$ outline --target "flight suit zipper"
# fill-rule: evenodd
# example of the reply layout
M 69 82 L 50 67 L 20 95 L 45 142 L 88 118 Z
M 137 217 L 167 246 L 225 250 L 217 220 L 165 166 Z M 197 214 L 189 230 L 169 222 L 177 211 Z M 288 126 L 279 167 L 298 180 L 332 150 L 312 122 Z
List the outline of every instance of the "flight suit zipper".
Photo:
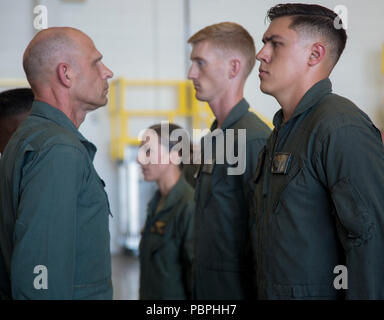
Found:
M 267 210 L 267 203 L 268 193 L 270 185 L 270 174 L 268 173 L 269 174 L 265 174 L 265 178 L 263 182 L 263 212 L 267 212 L 267 216 L 269 219 L 269 210 Z M 269 153 L 268 160 L 265 170 L 269 172 L 271 169 L 271 167 L 273 156 L 275 152 L 278 141 L 279 135 L 281 128 L 277 129 L 275 129 L 275 131 L 273 139 L 273 146 L 271 152 Z
M 268 193 L 269 187 L 270 177 L 269 173 L 272 161 L 272 158 L 275 150 L 279 135 L 279 130 L 275 129 L 273 132 L 272 141 L 273 148 L 272 149 L 272 154 L 267 148 L 266 151 L 267 155 L 265 160 L 262 184 L 262 211 L 260 216 L 260 220 L 257 227 L 257 253 L 256 264 L 260 266 L 257 267 L 256 280 L 257 282 L 261 281 L 262 282 L 266 281 L 264 272 L 258 272 L 261 270 L 266 270 L 268 266 L 261 267 L 265 263 L 263 254 L 266 250 L 264 241 L 268 236 L 262 233 L 268 230 L 266 226 L 270 221 L 270 216 L 269 211 L 267 207 Z

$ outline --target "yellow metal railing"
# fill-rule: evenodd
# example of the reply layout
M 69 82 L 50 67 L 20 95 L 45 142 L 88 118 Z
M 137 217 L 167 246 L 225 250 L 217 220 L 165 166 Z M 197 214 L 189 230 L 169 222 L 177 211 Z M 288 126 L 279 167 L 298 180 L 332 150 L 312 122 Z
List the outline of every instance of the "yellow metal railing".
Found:
M 151 117 L 162 117 L 170 122 L 174 122 L 176 117 L 183 117 L 191 120 L 192 129 L 200 129 L 209 128 L 214 119 L 214 115 L 206 102 L 201 102 L 196 99 L 193 86 L 191 81 L 147 80 L 128 80 L 124 78 L 119 78 L 111 82 L 110 87 L 110 99 L 109 105 L 111 125 L 111 158 L 117 160 L 123 160 L 125 146 L 130 145 L 139 145 L 140 141 L 137 136 L 130 136 L 130 122 L 133 118 L 138 117 L 148 118 Z M 169 87 L 176 89 L 177 97 L 177 107 L 172 109 L 162 110 L 155 110 L 157 109 L 148 110 L 132 109 L 126 108 L 126 89 L 129 87 Z M 272 122 L 267 118 L 258 112 L 251 108 L 250 110 L 258 116 L 271 128 L 273 128 Z
M 111 82 L 110 87 L 110 101 L 109 105 L 111 124 L 111 158 L 120 160 L 124 159 L 124 149 L 126 145 L 139 145 L 140 141 L 137 136 L 130 135 L 130 120 L 136 117 L 141 117 L 145 118 L 152 117 L 162 117 L 170 122 L 174 122 L 176 117 L 188 118 L 192 120 L 192 127 L 197 129 L 200 128 L 207 128 L 212 123 L 214 116 L 207 103 L 200 102 L 194 96 L 194 91 L 192 83 L 188 81 L 152 80 L 128 80 L 124 78 L 120 78 Z M 126 108 L 126 89 L 129 87 L 167 87 L 174 88 L 177 95 L 177 107 L 172 109 L 160 110 L 153 109 L 149 110 L 132 109 Z

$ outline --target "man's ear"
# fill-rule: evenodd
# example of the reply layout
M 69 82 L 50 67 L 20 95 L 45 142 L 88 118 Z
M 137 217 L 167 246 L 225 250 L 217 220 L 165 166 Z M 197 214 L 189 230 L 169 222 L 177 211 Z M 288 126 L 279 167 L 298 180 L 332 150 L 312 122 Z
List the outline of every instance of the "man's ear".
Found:
M 324 58 L 326 53 L 326 49 L 323 43 L 319 42 L 317 42 L 312 45 L 308 62 L 309 67 L 310 66 L 314 66 L 320 63 Z
M 72 71 L 70 67 L 67 63 L 60 63 L 57 68 L 57 72 L 60 83 L 66 87 L 69 88 L 72 86 L 72 75 L 73 75 Z
M 230 66 L 228 75 L 230 80 L 236 77 L 239 73 L 241 69 L 241 63 L 240 59 L 236 58 L 231 58 L 229 62 Z

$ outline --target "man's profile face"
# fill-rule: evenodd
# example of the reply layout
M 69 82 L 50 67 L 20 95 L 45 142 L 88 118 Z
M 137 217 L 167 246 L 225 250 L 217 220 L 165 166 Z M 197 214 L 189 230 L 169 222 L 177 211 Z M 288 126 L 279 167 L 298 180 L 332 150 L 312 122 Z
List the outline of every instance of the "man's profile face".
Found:
M 192 63 L 188 75 L 188 79 L 192 80 L 196 91 L 196 98 L 201 101 L 211 102 L 212 100 L 220 98 L 227 90 L 228 82 L 228 74 L 227 70 L 229 66 L 229 63 L 224 54 L 219 49 L 214 47 L 209 41 L 202 41 L 194 44 L 191 54 L 191 59 Z
M 273 20 L 270 24 L 262 39 L 264 45 L 258 53 L 256 57 L 260 64 L 259 70 L 260 86 L 261 91 L 272 96 L 280 96 L 293 94 L 297 87 L 298 80 L 304 75 L 307 69 L 307 61 L 310 47 L 309 42 L 300 38 L 300 34 L 289 27 L 291 21 L 291 17 L 281 17 Z
M 87 106 L 88 111 L 93 110 L 104 105 L 108 102 L 107 96 L 108 92 L 108 79 L 112 77 L 113 75 L 112 71 L 105 66 L 102 61 L 102 55 L 96 48 L 92 40 L 88 37 L 84 35 L 81 35 L 78 40 L 79 46 L 79 51 L 75 58 L 78 70 L 77 70 L 76 82 L 74 85 L 74 89 L 76 93 L 75 99 L 78 99 L 82 104 Z

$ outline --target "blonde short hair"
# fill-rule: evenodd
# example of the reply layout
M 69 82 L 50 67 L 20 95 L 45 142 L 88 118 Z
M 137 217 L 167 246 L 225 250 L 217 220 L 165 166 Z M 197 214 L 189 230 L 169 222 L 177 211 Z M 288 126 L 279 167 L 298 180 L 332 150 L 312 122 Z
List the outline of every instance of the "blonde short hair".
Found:
M 254 41 L 252 37 L 245 28 L 238 24 L 231 22 L 221 22 L 223 23 L 213 24 L 202 29 L 189 38 L 188 43 L 194 45 L 202 41 L 208 41 L 220 49 L 229 50 L 234 50 L 240 52 L 246 60 L 245 72 L 246 78 L 251 73 L 256 61 L 256 51 Z

